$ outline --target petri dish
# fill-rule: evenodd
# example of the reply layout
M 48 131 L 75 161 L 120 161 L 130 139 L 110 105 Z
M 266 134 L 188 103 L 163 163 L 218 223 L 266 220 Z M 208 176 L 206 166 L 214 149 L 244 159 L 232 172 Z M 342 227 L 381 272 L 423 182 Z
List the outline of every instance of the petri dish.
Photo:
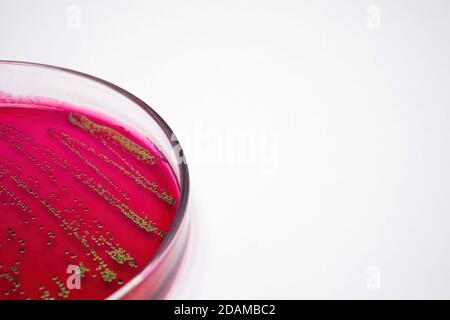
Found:
M 183 150 L 174 133 L 157 112 L 131 93 L 105 80 L 80 72 L 50 65 L 13 61 L 0 61 L 0 185 L 0 299 L 160 299 L 166 297 L 175 278 L 186 250 L 189 233 L 189 217 L 186 210 L 189 192 L 189 174 Z

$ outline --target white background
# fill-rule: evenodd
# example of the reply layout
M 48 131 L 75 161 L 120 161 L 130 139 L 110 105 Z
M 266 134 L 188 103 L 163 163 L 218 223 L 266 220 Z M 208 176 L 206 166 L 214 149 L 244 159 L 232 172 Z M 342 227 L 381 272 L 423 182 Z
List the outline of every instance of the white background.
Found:
M 192 194 L 189 210 L 192 216 L 192 238 L 186 260 L 169 298 L 450 298 L 449 219 L 450 201 L 450 3 L 446 1 L 78 1 L 0 1 L 0 59 L 21 60 L 59 65 L 96 75 L 124 87 L 154 107 L 173 128 L 185 149 L 191 172 Z

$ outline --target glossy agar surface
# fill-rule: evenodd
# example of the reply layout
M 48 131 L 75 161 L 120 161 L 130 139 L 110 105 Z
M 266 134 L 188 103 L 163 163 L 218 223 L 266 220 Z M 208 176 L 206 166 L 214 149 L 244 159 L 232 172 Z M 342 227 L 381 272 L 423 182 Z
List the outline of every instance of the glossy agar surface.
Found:
M 165 158 L 151 142 L 140 138 L 122 125 L 91 114 L 86 114 L 67 106 L 19 101 L 12 103 L 6 100 L 0 103 L 0 299 L 104 299 L 120 288 L 137 274 L 150 261 L 169 230 L 177 209 L 179 194 L 176 178 Z M 73 270 L 80 270 L 80 289 L 68 289 L 68 281 L 74 285 Z

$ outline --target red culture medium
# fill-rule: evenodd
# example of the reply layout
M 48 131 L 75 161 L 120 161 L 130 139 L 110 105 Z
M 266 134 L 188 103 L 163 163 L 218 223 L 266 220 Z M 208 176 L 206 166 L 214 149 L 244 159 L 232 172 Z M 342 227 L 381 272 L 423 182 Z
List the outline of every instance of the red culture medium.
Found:
M 171 226 L 176 213 L 179 197 L 179 189 L 175 175 L 164 156 L 150 141 L 140 138 L 122 125 L 96 115 L 83 113 L 75 108 L 43 99 L 13 99 L 0 97 L 0 299 L 104 299 L 122 287 L 142 270 L 151 260 Z

